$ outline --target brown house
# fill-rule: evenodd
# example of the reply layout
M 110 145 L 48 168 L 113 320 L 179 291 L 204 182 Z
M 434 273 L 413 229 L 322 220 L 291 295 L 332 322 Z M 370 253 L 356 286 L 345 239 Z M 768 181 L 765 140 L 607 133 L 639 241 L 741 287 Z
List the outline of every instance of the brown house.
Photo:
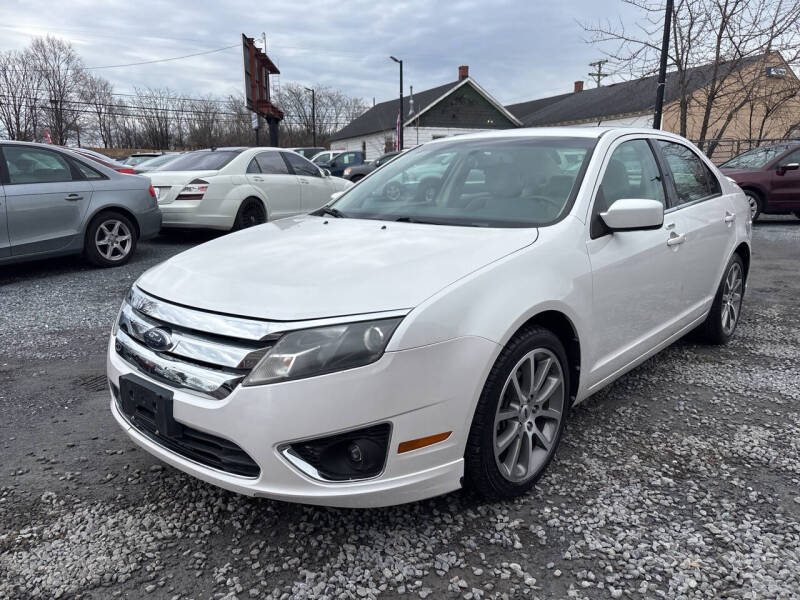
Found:
M 740 60 L 694 67 L 681 74 L 674 70 L 667 75 L 662 127 L 696 141 L 715 159 L 725 159 L 727 154 L 736 149 L 729 141 L 789 137 L 800 127 L 800 80 L 779 54 L 774 53 Z M 650 77 L 584 90 L 582 82 L 576 82 L 574 92 L 505 106 L 527 126 L 552 126 L 561 125 L 584 126 L 609 125 L 640 127 L 652 127 L 657 81 L 657 77 Z M 716 142 L 723 137 L 727 142 Z

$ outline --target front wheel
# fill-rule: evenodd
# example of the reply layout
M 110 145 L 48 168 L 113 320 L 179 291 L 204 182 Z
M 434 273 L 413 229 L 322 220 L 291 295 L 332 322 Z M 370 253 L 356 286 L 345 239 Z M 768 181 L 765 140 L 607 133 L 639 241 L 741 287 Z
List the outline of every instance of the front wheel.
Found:
M 240 206 L 234 221 L 233 231 L 236 231 L 265 223 L 266 221 L 266 213 L 264 208 L 260 201 L 254 198 L 248 198 Z
M 136 230 L 129 218 L 122 214 L 114 211 L 106 211 L 97 215 L 88 226 L 85 240 L 84 255 L 89 262 L 99 267 L 111 267 L 123 265 L 130 259 L 135 250 L 137 242 Z
M 465 476 L 468 485 L 489 499 L 507 499 L 523 494 L 531 488 L 542 474 L 554 455 L 562 434 L 569 407 L 569 374 L 564 346 L 550 330 L 535 326 L 526 328 L 511 340 L 501 353 L 491 371 L 480 397 L 468 438 L 465 457 Z
M 701 338 L 707 343 L 719 345 L 727 343 L 732 336 L 739 322 L 744 293 L 745 277 L 743 262 L 739 254 L 734 254 L 724 272 L 723 278 L 719 285 L 713 304 L 705 322 L 700 326 L 699 331 Z

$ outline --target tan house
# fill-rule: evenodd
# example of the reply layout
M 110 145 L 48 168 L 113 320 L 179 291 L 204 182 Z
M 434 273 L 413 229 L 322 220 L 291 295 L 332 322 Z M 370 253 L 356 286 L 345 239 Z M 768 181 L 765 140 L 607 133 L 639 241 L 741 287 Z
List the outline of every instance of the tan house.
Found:
M 662 129 L 686 135 L 691 140 L 707 140 L 703 147 L 716 160 L 723 160 L 740 150 L 745 150 L 740 141 L 788 137 L 800 131 L 800 80 L 779 54 L 775 53 L 734 61 L 700 66 L 686 70 L 682 79 L 676 70 L 667 74 Z M 652 76 L 592 89 L 583 89 L 583 81 L 575 82 L 574 92 L 506 106 L 525 126 L 553 126 L 560 125 L 587 126 L 608 125 L 642 127 L 652 127 L 657 82 L 657 78 Z M 681 97 L 688 99 L 684 107 L 681 103 Z M 708 104 L 712 109 L 706 115 Z

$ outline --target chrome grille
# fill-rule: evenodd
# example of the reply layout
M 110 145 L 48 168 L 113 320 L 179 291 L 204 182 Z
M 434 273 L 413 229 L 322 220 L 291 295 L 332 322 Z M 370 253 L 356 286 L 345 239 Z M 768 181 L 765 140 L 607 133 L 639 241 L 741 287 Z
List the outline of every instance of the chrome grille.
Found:
M 189 389 L 217 399 L 227 397 L 279 338 L 281 334 L 272 330 L 271 323 L 205 312 L 168 303 L 149 295 L 134 287 L 129 294 L 120 312 L 115 343 L 116 352 L 125 360 L 141 371 L 172 386 Z M 154 347 L 146 340 L 146 333 L 158 330 L 170 342 L 163 347 Z

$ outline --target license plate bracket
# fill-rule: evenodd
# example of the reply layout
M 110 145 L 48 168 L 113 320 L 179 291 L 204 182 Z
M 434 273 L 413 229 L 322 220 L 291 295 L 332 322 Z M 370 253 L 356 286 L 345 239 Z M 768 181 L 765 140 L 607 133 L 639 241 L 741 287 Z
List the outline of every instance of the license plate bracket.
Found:
M 129 374 L 120 377 L 119 382 L 121 409 L 130 420 L 133 425 L 157 436 L 175 439 L 179 439 L 182 435 L 183 426 L 173 418 L 173 392 L 137 376 Z

